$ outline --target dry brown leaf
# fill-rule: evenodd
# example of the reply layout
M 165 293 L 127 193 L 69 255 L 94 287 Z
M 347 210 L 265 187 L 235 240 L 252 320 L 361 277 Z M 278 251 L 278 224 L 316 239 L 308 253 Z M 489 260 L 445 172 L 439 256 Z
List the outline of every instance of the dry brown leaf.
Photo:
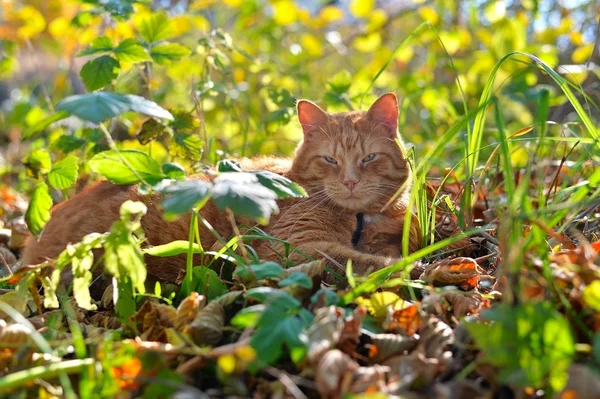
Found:
M 180 329 L 189 324 L 193 321 L 199 312 L 204 308 L 206 304 L 206 300 L 205 296 L 201 295 L 196 292 L 192 292 L 189 296 L 184 299 L 177 308 L 176 312 L 175 325 L 176 328 Z
M 359 367 L 354 374 L 352 384 L 348 391 L 349 392 L 355 394 L 365 393 L 369 394 L 378 393 L 383 393 L 387 395 L 386 374 L 390 372 L 390 368 L 386 366 L 376 365 L 369 367 Z
M 113 312 L 109 311 L 103 312 L 98 312 L 91 316 L 90 320 L 91 324 L 97 327 L 114 330 L 120 328 L 122 325 L 120 321 L 115 317 Z
M 365 306 L 359 306 L 354 311 L 351 317 L 344 321 L 344 325 L 337 347 L 339 349 L 343 352 L 351 355 L 355 353 L 361 331 L 360 331 L 363 320 L 367 313 Z
M 381 364 L 390 368 L 390 382 L 388 386 L 391 394 L 399 394 L 410 387 L 417 388 L 431 384 L 435 378 L 442 370 L 442 366 L 438 359 L 428 359 L 420 353 L 414 352 L 407 356 L 400 355 L 390 358 Z
M 469 314 L 477 314 L 485 308 L 489 308 L 491 306 L 490 302 L 487 298 L 483 298 L 480 293 L 476 291 L 470 292 L 463 292 L 457 291 L 449 292 L 445 292 L 441 295 L 451 305 L 454 317 L 458 319 Z
M 419 330 L 420 337 L 418 346 L 415 350 L 415 352 L 420 352 L 427 358 L 432 358 L 445 361 L 451 356 L 451 352 L 448 351 L 449 346 L 454 343 L 454 332 L 448 325 L 434 316 L 430 316 L 425 319 L 424 325 Z
M 219 302 L 213 301 L 198 313 L 193 322 L 183 329 L 184 333 L 188 334 L 197 345 L 214 345 L 218 343 L 222 336 L 224 324 L 224 318 L 225 314 L 223 306 Z
M 354 372 L 359 368 L 358 363 L 348 356 L 339 350 L 334 349 L 325 353 L 319 362 L 316 368 L 315 379 L 317 389 L 322 398 L 335 398 L 340 397 L 342 393 L 348 392 L 351 387 Z
M 321 276 L 324 270 L 326 263 L 324 259 L 320 259 L 322 260 L 318 260 L 286 268 L 284 272 L 282 277 L 286 277 L 294 273 L 299 272 L 307 274 L 311 279 L 314 279 Z
M 478 286 L 479 276 L 485 274 L 484 270 L 480 267 L 474 259 L 465 257 L 456 257 L 458 258 L 446 259 L 430 264 L 420 278 L 426 282 L 433 285 L 456 285 L 464 289 L 472 289 Z
M 113 284 L 108 284 L 103 292 L 100 302 L 102 308 L 105 309 L 112 309 L 114 306 L 113 298 L 114 294 L 114 288 Z
M 2 347 L 14 348 L 18 348 L 27 345 L 31 341 L 30 336 L 31 332 L 28 328 L 21 324 L 12 324 L 8 325 L 4 320 L 0 319 L 0 342 Z
M 341 333 L 344 328 L 344 315 L 343 310 L 334 306 L 330 306 L 325 308 L 321 308 L 316 311 L 313 321 L 307 332 L 309 344 L 307 355 L 308 361 L 313 364 L 318 362 L 325 352 L 335 347 L 339 341 Z
M 418 336 L 404 336 L 396 334 L 369 334 L 368 336 L 371 348 L 370 353 L 370 357 L 373 363 L 379 363 L 395 355 L 412 350 L 418 345 Z

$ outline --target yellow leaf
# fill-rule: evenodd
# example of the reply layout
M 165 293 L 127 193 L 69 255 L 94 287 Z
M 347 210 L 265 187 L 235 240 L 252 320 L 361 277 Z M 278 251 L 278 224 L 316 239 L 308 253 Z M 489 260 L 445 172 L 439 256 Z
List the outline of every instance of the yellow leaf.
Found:
M 223 3 L 231 7 L 238 7 L 242 5 L 243 4 L 243 0 L 223 0 Z
M 56 39 L 58 39 L 67 36 L 72 33 L 71 22 L 65 17 L 60 16 L 56 18 L 49 24 L 48 29 L 51 35 Z
M 454 32 L 450 32 L 442 31 L 440 34 L 440 39 L 444 46 L 447 52 L 451 55 L 455 54 L 459 50 L 460 46 L 460 38 L 458 34 Z
M 401 298 L 396 293 L 384 291 L 384 292 L 373 293 L 368 299 L 360 297 L 354 301 L 359 305 L 365 306 L 372 315 L 376 318 L 384 318 L 387 313 L 387 307 L 391 305 L 394 310 L 401 310 L 410 304 Z
M 358 18 L 363 18 L 369 15 L 373 9 L 375 5 L 375 0 L 353 0 L 350 4 L 349 8 L 352 15 Z
M 569 36 L 571 41 L 575 46 L 579 46 L 583 44 L 583 37 L 582 33 L 577 31 L 572 31 Z
M 527 165 L 529 158 L 529 157 L 528 153 L 524 147 L 520 147 L 513 151 L 510 156 L 511 164 L 514 168 L 523 168 Z
M 437 108 L 440 99 L 439 94 L 436 90 L 430 89 L 426 89 L 422 94 L 420 100 L 423 106 L 428 109 L 432 110 L 436 108 Z
M 579 64 L 587 62 L 592 54 L 592 53 L 594 49 L 594 45 L 592 44 L 587 44 L 579 47 L 574 50 L 572 54 L 571 58 L 573 62 Z
M 43 15 L 35 8 L 32 6 L 26 5 L 22 8 L 21 8 L 17 14 L 17 17 L 23 21 L 24 25 L 18 28 L 17 33 L 19 37 L 32 38 L 38 34 L 44 31 L 46 27 L 46 22 Z
M 229 374 L 233 373 L 234 370 L 235 372 L 236 364 L 236 360 L 234 355 L 230 354 L 225 354 L 227 355 L 220 356 L 217 361 L 218 366 L 225 374 Z
M 273 5 L 273 17 L 275 21 L 278 25 L 288 25 L 294 23 L 297 19 L 298 15 L 296 6 L 293 1 L 289 0 L 276 1 Z
M 217 2 L 217 0 L 194 0 L 190 5 L 190 9 L 193 10 L 199 10 L 207 8 L 211 6 Z
M 245 77 L 245 70 L 242 68 L 238 67 L 234 69 L 233 74 L 234 81 L 237 83 L 244 81 Z
M 535 73 L 527 73 L 525 76 L 525 80 L 528 86 L 533 86 L 537 83 L 538 79 Z
M 434 8 L 427 6 L 426 6 L 419 8 L 418 12 L 420 16 L 423 20 L 427 21 L 434 25 L 436 25 L 439 21 L 439 16 L 437 12 Z
M 323 51 L 321 43 L 314 35 L 308 33 L 303 35 L 301 39 L 301 43 L 303 48 L 310 56 L 317 57 L 322 55 Z
M 322 8 L 319 15 L 320 19 L 327 23 L 336 21 L 340 20 L 344 17 L 344 13 L 341 9 L 331 5 L 329 5 Z
M 406 45 L 401 48 L 398 51 L 395 58 L 398 61 L 403 63 L 407 63 L 411 60 L 414 55 L 414 50 L 412 46 L 411 46 Z
M 383 26 L 384 26 L 388 19 L 387 15 L 385 11 L 381 9 L 376 9 L 371 13 L 368 24 L 367 25 L 367 30 L 369 31 L 373 31 L 379 29 Z
M 588 71 L 582 69 L 581 71 L 573 72 L 568 73 L 564 75 L 566 79 L 567 79 L 571 82 L 576 85 L 580 85 L 587 79 L 588 75 Z
M 491 2 L 486 5 L 484 10 L 484 14 L 487 20 L 492 23 L 498 22 L 506 16 L 506 5 L 503 0 L 497 0 L 492 2 Z
M 359 51 L 365 53 L 369 53 L 374 51 L 380 47 L 382 41 L 380 33 L 375 32 L 365 36 L 360 36 L 353 40 L 353 46 Z
M 235 353 L 238 358 L 244 362 L 248 363 L 252 361 L 256 358 L 256 353 L 254 349 L 250 346 L 243 346 L 236 349 Z
M 600 311 L 600 280 L 595 280 L 583 290 L 583 298 L 586 303 L 592 308 L 597 311 Z

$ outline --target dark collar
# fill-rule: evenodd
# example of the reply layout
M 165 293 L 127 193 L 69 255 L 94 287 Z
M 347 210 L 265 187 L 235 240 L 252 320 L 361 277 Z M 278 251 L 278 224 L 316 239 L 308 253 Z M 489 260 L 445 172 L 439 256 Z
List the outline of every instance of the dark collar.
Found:
M 362 213 L 358 213 L 356 214 L 357 222 L 357 226 L 355 231 L 353 232 L 352 237 L 352 245 L 355 246 L 357 245 L 360 239 L 364 225 L 364 214 Z

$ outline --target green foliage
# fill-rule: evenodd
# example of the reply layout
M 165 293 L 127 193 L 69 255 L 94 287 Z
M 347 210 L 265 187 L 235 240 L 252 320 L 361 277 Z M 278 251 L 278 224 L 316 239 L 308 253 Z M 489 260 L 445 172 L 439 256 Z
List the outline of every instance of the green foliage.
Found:
M 261 264 L 244 266 L 236 268 L 234 275 L 247 282 L 250 281 L 257 281 L 272 278 L 277 278 L 281 276 L 284 270 L 280 265 L 274 262 L 269 261 Z
M 141 180 L 151 183 L 155 183 L 166 177 L 161 168 L 160 164 L 146 153 L 138 150 L 127 150 L 119 151 L 111 150 L 97 154 L 89 160 L 89 165 L 92 170 L 114 183 L 119 184 L 132 184 L 140 182 Z
M 570 327 L 566 319 L 556 311 L 551 303 L 541 302 L 514 307 L 510 305 L 500 305 L 483 313 L 483 317 L 489 324 L 471 322 L 466 325 L 478 345 L 486 354 L 486 361 L 500 367 L 500 377 L 502 381 L 523 386 L 543 387 L 547 378 L 551 388 L 556 392 L 560 391 L 567 383 L 567 372 L 574 354 L 574 342 Z
M 70 155 L 54 164 L 48 174 L 48 180 L 51 186 L 58 189 L 64 190 L 74 185 L 77 179 L 79 166 L 78 165 L 79 160 L 76 156 Z
M 105 55 L 89 61 L 83 65 L 80 74 L 81 77 L 88 90 L 93 91 L 102 88 L 113 81 L 118 76 L 118 72 L 120 65 L 118 61 L 112 57 L 107 55 Z
M 39 235 L 42 231 L 45 225 L 50 218 L 50 210 L 52 206 L 52 199 L 49 192 L 48 185 L 44 182 L 39 182 L 36 186 L 31 197 L 30 203 L 25 216 L 26 223 L 30 231 L 35 235 Z

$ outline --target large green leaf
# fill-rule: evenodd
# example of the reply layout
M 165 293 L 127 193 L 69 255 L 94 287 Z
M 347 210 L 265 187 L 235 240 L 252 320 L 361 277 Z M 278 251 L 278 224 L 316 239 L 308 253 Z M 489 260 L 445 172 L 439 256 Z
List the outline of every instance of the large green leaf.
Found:
M 123 150 L 118 152 L 114 150 L 110 150 L 96 154 L 89 162 L 90 168 L 95 172 L 100 174 L 112 182 L 118 184 L 134 184 L 140 182 L 139 177 L 152 184 L 164 178 L 165 177 L 159 164 L 147 154 L 141 151 L 135 150 Z
M 151 59 L 146 50 L 138 41 L 132 38 L 129 38 L 120 43 L 114 50 L 114 54 L 119 61 L 131 63 L 134 63 L 146 61 L 152 60 Z
M 202 295 L 205 295 L 208 301 L 212 301 L 214 299 L 219 297 L 228 291 L 227 287 L 221 280 L 215 271 L 205 266 L 198 266 L 193 268 L 193 285 L 190 289 Z
M 32 177 L 38 177 L 47 174 L 51 169 L 51 160 L 50 155 L 48 151 L 44 149 L 34 149 L 28 157 L 23 160 L 23 163 L 26 168 L 28 175 Z
M 96 54 L 109 52 L 113 50 L 113 46 L 112 41 L 109 37 L 102 36 L 96 38 L 91 42 L 89 46 L 76 55 L 79 57 L 82 56 L 92 55 Z
M 170 148 L 170 153 L 177 156 L 184 158 L 190 158 L 196 160 L 200 158 L 202 153 L 203 142 L 197 134 L 193 134 L 175 133 Z
M 161 14 L 156 14 L 142 21 L 140 28 L 140 33 L 145 40 L 150 43 L 158 42 L 167 39 L 172 36 L 173 31 L 171 22 L 165 14 L 159 13 Z
M 105 120 L 119 115 L 125 112 L 132 111 L 165 119 L 172 120 L 173 116 L 170 113 L 153 102 L 136 95 L 126 95 L 101 91 L 80 95 L 70 96 L 60 101 L 57 105 L 57 111 L 65 111 L 82 119 L 90 122 L 99 123 Z
M 78 157 L 71 155 L 54 164 L 48 175 L 48 180 L 51 186 L 61 190 L 66 189 L 74 185 L 77 179 L 78 173 Z
M 261 264 L 251 265 L 247 265 L 238 266 L 234 271 L 233 275 L 240 278 L 245 281 L 260 280 L 271 278 L 278 278 L 283 274 L 284 270 L 282 266 L 272 261 L 268 261 Z
M 167 216 L 171 216 L 180 215 L 189 212 L 196 206 L 201 206 L 210 198 L 211 192 L 211 184 L 208 182 L 197 180 L 182 181 L 174 182 L 159 190 L 163 197 L 161 204 Z
M 53 203 L 49 191 L 47 184 L 44 182 L 39 182 L 36 187 L 31 198 L 25 217 L 26 222 L 29 229 L 35 236 L 39 235 L 50 218 L 50 211 Z
M 159 64 L 165 65 L 178 60 L 190 54 L 191 52 L 189 49 L 177 43 L 166 43 L 151 47 L 150 54 L 153 60 Z
M 280 199 L 302 197 L 306 197 L 307 195 L 306 191 L 301 186 L 282 176 L 268 171 L 259 171 L 254 173 L 257 177 L 260 183 L 276 193 Z
M 81 67 L 80 75 L 86 87 L 90 92 L 101 88 L 112 82 L 119 74 L 120 65 L 118 61 L 109 55 L 104 55 L 89 61 Z
M 226 172 L 221 174 L 215 179 L 212 198 L 217 206 L 221 209 L 229 208 L 234 214 L 248 217 L 265 223 L 273 213 L 277 213 L 279 209 L 276 202 L 277 194 L 260 183 L 257 176 L 251 173 L 239 172 Z

